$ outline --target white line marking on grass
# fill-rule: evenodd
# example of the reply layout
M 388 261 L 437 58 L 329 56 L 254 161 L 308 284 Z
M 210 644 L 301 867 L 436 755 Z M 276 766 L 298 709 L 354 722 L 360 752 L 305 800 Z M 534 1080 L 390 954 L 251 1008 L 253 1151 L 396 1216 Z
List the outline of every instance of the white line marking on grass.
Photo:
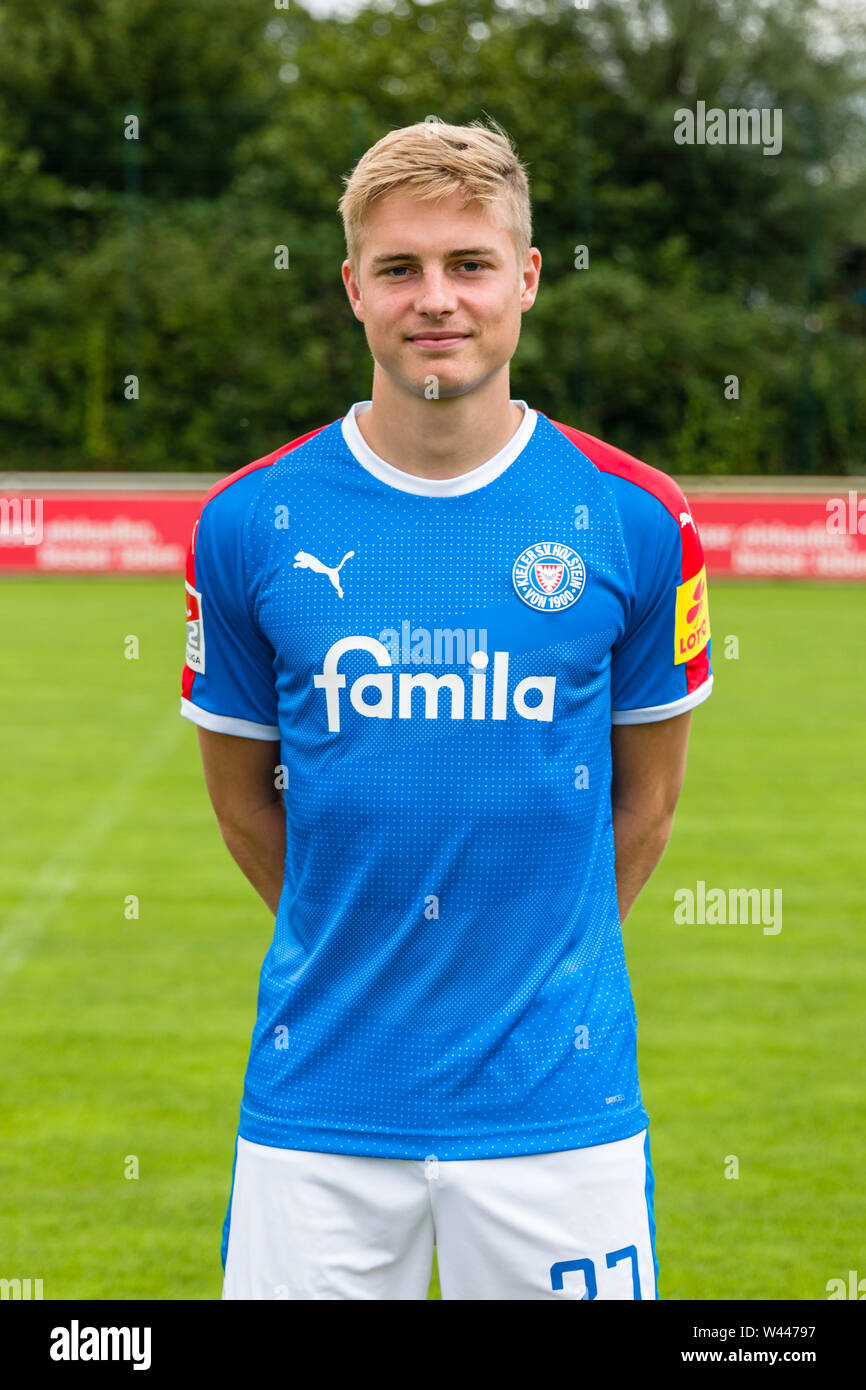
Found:
M 173 713 L 171 723 L 167 721 L 159 726 L 151 739 L 141 747 L 137 758 L 125 768 L 115 785 L 93 809 L 89 815 L 44 864 L 5 922 L 0 927 L 0 989 L 34 950 L 50 917 L 56 912 L 76 885 L 99 845 L 130 808 L 131 795 L 157 772 L 184 734 L 184 722 Z

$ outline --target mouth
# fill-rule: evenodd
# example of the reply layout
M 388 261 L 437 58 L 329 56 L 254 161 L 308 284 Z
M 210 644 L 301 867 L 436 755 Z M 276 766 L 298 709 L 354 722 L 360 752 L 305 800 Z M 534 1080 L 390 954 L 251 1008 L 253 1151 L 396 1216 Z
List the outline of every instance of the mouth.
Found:
M 470 335 L 455 333 L 430 331 L 410 336 L 408 341 L 415 346 L 423 350 L 442 350 L 453 347 L 467 340 Z

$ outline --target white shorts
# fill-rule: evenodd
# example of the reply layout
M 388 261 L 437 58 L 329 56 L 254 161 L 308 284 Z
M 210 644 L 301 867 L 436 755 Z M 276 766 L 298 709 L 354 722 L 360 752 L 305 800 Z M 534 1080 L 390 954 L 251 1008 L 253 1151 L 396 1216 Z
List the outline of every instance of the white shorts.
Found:
M 450 1161 L 366 1157 L 263 1146 L 238 1138 L 224 1252 L 223 1300 L 427 1300 L 435 1241 L 442 1300 L 626 1300 L 658 1298 L 652 1173 L 647 1130 L 631 1137 L 587 1148 L 514 1157 Z

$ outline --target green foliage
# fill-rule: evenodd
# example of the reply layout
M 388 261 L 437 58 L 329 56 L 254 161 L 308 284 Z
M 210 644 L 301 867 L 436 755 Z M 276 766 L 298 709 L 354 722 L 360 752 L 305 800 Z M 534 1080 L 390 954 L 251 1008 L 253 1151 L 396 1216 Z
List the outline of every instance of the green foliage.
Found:
M 525 324 L 512 371 L 514 391 L 554 417 L 586 427 L 660 467 L 689 472 L 857 472 L 866 422 L 864 285 L 866 189 L 862 79 L 864 22 L 852 14 L 828 39 L 805 0 L 595 0 L 585 11 L 563 0 L 388 0 L 349 19 L 316 19 L 296 4 L 264 11 L 257 0 L 240 0 L 217 15 L 207 0 L 84 0 L 49 10 L 9 0 L 0 14 L 0 46 L 11 54 L 0 98 L 0 352 L 0 431 L 7 467 L 230 470 L 305 431 L 333 420 L 369 391 L 373 364 L 339 278 L 344 249 L 336 205 L 346 175 L 365 148 L 388 130 L 434 114 L 457 123 L 492 115 L 508 129 L 531 172 L 535 237 L 544 259 L 541 293 Z M 700 100 L 712 105 L 780 108 L 783 114 L 783 151 L 769 158 L 756 146 L 676 145 L 673 113 Z M 575 246 L 589 247 L 589 269 L 574 269 Z M 139 400 L 124 399 L 128 375 L 139 377 Z M 739 399 L 725 399 L 725 378 L 738 377 Z M 278 246 L 289 248 L 289 269 L 274 266 Z M 130 116 L 139 119 L 139 140 L 125 139 Z

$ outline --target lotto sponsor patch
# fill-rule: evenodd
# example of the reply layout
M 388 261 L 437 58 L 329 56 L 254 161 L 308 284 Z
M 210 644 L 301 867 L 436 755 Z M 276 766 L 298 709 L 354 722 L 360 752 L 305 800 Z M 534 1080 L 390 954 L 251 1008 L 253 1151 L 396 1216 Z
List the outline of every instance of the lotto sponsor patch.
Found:
M 187 581 L 185 586 L 186 590 L 186 642 L 185 661 L 188 668 L 199 674 L 205 674 L 205 647 L 202 614 L 202 595 Z
M 675 649 L 674 664 L 681 664 L 691 659 L 704 649 L 710 639 L 710 629 L 706 574 L 704 565 L 698 573 L 676 588 L 675 631 Z

